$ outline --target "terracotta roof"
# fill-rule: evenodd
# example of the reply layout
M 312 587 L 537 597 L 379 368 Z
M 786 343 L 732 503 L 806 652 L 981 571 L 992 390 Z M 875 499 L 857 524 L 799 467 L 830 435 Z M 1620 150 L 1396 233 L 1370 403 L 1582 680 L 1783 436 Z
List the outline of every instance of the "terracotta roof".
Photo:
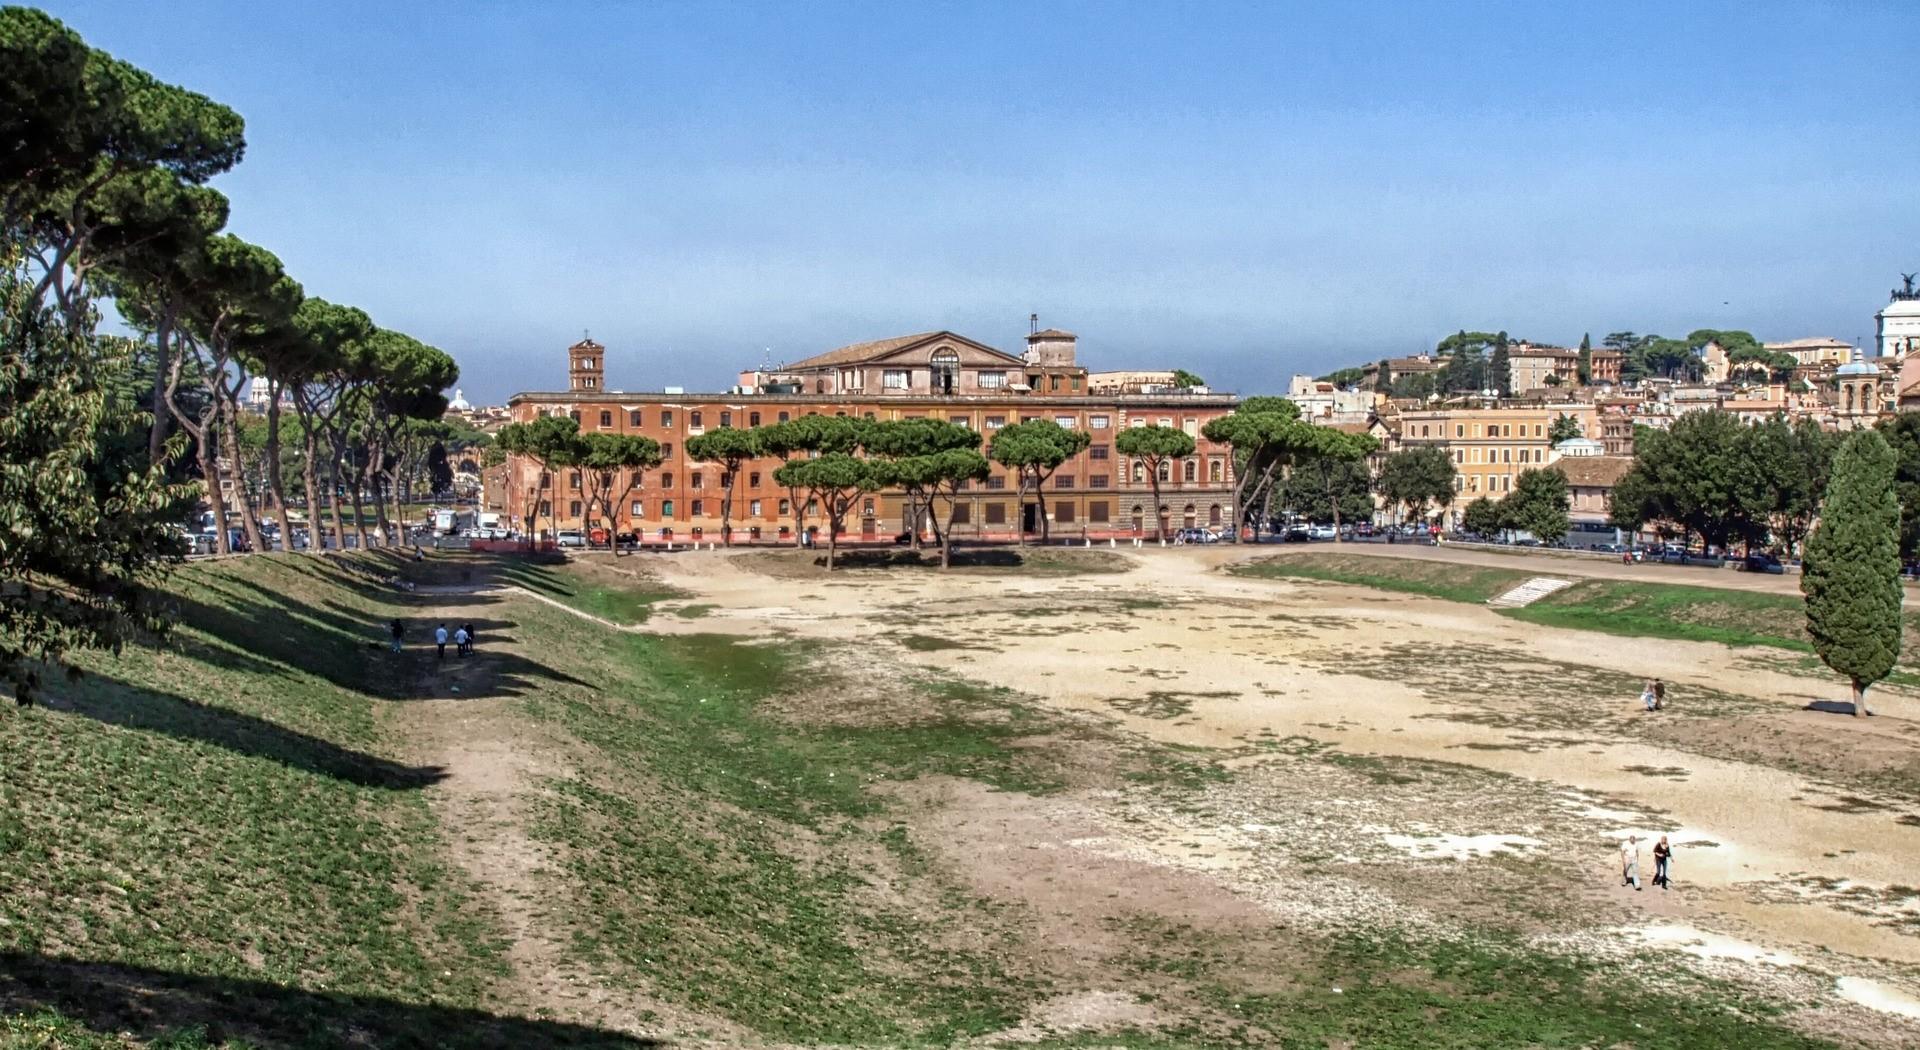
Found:
M 1327 425 L 1331 429 L 1350 434 L 1365 434 L 1371 431 L 1371 423 L 1340 422 Z
M 1567 478 L 1570 486 L 1613 488 L 1633 466 L 1634 458 L 1619 456 L 1588 456 L 1584 457 L 1564 457 L 1551 463 L 1550 468 L 1559 469 Z
M 823 367 L 864 361 L 888 354 L 913 344 L 951 333 L 936 331 L 848 345 L 782 366 L 787 369 L 799 369 Z
M 1073 333 L 1058 329 L 1050 328 L 1032 333 L 1027 337 L 1029 341 L 1040 339 L 1078 339 Z

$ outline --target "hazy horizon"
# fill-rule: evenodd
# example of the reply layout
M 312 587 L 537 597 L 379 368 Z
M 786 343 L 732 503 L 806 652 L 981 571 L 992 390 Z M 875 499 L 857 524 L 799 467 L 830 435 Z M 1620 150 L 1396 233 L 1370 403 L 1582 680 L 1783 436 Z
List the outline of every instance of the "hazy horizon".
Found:
M 1567 345 L 1620 328 L 1676 336 L 1697 328 L 1744 328 L 1769 341 L 1822 335 L 1863 342 L 1899 271 L 1920 269 L 1920 217 L 1910 205 L 1920 174 L 1907 63 L 1871 58 L 1920 33 L 1920 6 L 1890 4 L 1609 5 L 1593 9 L 1485 4 L 1439 14 L 1425 6 L 831 5 L 563 5 L 503 8 L 355 5 L 312 10 L 209 2 L 150 5 L 103 1 L 46 4 L 94 45 L 236 108 L 248 120 L 248 158 L 214 184 L 233 199 L 232 230 L 277 252 L 310 294 L 349 304 L 454 354 L 470 401 L 564 386 L 564 348 L 587 331 L 608 347 L 609 382 L 620 389 L 724 389 L 738 369 L 882 337 L 944 328 L 1017 352 L 1030 314 L 1081 335 L 1081 361 L 1093 369 L 1184 367 L 1231 391 L 1277 390 L 1289 376 L 1420 351 L 1462 327 Z

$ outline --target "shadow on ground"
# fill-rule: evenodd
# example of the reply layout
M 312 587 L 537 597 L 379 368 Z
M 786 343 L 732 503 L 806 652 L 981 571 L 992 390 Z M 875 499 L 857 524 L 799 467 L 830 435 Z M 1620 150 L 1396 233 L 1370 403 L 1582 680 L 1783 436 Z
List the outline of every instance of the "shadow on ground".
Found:
M 230 1039 L 273 1050 L 330 1046 L 504 1050 L 511 1048 L 572 1047 L 629 1050 L 666 1045 L 661 1041 L 575 1024 L 499 1015 L 467 1008 L 405 1003 L 376 996 L 315 992 L 262 981 L 186 974 L 150 968 L 0 951 L 0 1013 L 31 1014 L 51 1010 L 95 1033 L 127 1033 L 144 1043 L 199 1028 L 204 1042 L 217 1045 Z

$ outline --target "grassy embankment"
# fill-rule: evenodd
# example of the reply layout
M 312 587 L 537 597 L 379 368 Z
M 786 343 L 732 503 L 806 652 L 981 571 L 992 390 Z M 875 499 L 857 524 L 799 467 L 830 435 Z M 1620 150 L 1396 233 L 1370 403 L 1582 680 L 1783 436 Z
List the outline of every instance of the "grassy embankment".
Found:
M 1798 596 L 1679 584 L 1575 578 L 1575 583 L 1524 608 L 1498 610 L 1502 615 L 1542 625 L 1630 636 L 1713 642 L 1737 646 L 1769 646 L 1804 653 L 1813 652 L 1804 627 L 1804 605 Z M 1236 574 L 1267 578 L 1300 578 L 1352 584 L 1478 605 L 1534 577 L 1555 574 L 1551 566 L 1529 571 L 1380 556 L 1313 552 L 1275 556 L 1232 567 Z M 1920 616 L 1909 615 L 1902 663 L 1909 668 L 1920 667 Z
M 450 840 L 485 829 L 441 827 L 432 800 L 448 771 L 407 764 L 392 712 L 433 687 L 430 654 L 388 654 L 377 639 L 390 616 L 425 616 L 440 599 L 398 592 L 330 561 L 282 555 L 191 566 L 176 577 L 180 630 L 170 645 L 88 660 L 92 676 L 58 689 L 52 708 L 0 713 L 0 886 L 0 1047 L 161 1045 L 174 1046 L 642 1046 L 599 1028 L 522 1017 L 571 1004 L 524 1002 L 482 873 L 448 861 Z M 1005 692 L 952 681 L 892 680 L 856 705 L 834 703 L 851 685 L 816 669 L 802 650 L 707 636 L 658 637 L 610 631 L 523 597 L 477 599 L 487 685 L 463 702 L 492 704 L 553 746 L 524 834 L 545 848 L 555 873 L 541 895 L 541 919 L 604 995 L 631 994 L 716 1023 L 723 1039 L 931 1046 L 1008 1027 L 1035 1003 L 1084 988 L 1030 961 L 1044 955 L 1020 903 L 979 898 L 934 860 L 909 810 L 880 787 L 937 773 L 1036 795 L 1088 783 L 1174 791 L 1196 772 L 1191 756 L 1101 739 L 1112 765 L 1086 768 L 1088 723 L 1064 723 Z M 1224 938 L 1140 921 L 1117 968 L 1099 976 L 1164 1009 L 1166 1024 L 1038 1045 L 1324 1045 L 1329 1038 L 1386 1047 L 1574 1044 L 1817 1046 L 1775 1024 L 1771 1007 L 1680 975 L 1651 993 L 1599 965 L 1501 943 L 1412 945 L 1387 934 L 1322 943 L 1263 928 Z M 515 567 L 516 580 L 566 600 L 608 582 L 569 568 Z M 366 554 L 353 561 L 452 583 L 486 569 L 482 558 L 409 565 Z

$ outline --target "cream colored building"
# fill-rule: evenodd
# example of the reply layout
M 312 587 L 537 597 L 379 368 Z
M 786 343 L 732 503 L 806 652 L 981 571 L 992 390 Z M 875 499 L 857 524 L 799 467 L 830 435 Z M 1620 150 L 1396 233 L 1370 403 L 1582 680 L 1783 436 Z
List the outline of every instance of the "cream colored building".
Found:
M 1510 350 L 1508 357 L 1512 389 L 1515 394 L 1552 387 L 1559 388 L 1572 388 L 1578 384 L 1578 351 L 1546 347 L 1525 347 Z
M 1763 347 L 1769 351 L 1789 354 L 1794 357 L 1798 365 L 1803 367 L 1838 366 L 1847 362 L 1852 354 L 1850 345 L 1840 340 L 1829 337 L 1816 337 L 1785 341 L 1765 343 Z
M 1574 418 L 1585 436 L 1598 435 L 1598 413 L 1593 404 L 1565 403 L 1534 407 L 1458 408 L 1407 411 L 1400 414 L 1399 442 L 1402 448 L 1439 447 L 1447 450 L 1454 462 L 1456 499 L 1447 512 L 1448 520 L 1456 524 L 1465 505 L 1481 495 L 1497 500 L 1512 490 L 1521 472 L 1544 468 L 1555 458 L 1549 432 L 1554 421 L 1563 415 Z

